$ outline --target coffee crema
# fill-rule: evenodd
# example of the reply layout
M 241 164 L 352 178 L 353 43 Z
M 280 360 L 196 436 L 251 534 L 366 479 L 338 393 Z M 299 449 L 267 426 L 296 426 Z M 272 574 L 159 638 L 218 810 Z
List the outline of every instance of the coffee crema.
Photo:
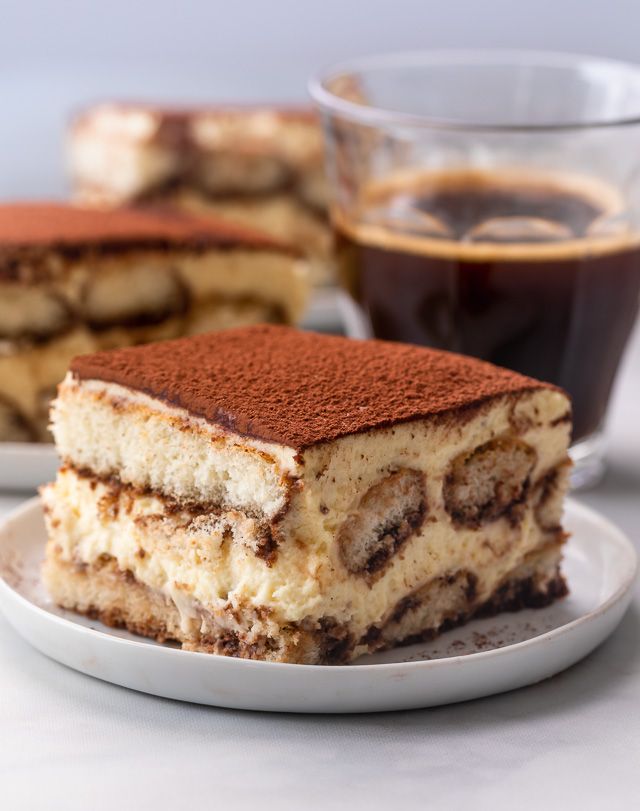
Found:
M 472 355 L 561 386 L 572 396 L 574 411 L 574 442 L 600 429 L 619 360 L 638 310 L 640 290 L 640 237 L 625 224 L 623 204 L 614 190 L 594 180 L 531 171 L 485 172 L 464 169 L 437 173 L 407 174 L 368 187 L 357 210 L 346 215 L 333 211 L 338 262 L 342 283 L 358 305 L 373 336 L 440 348 Z

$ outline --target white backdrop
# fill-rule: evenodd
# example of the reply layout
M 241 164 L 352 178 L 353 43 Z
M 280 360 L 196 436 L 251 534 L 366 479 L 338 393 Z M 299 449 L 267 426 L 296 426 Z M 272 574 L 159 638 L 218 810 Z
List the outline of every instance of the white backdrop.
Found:
M 61 195 L 66 193 L 61 159 L 63 125 L 70 110 L 88 100 L 114 96 L 176 100 L 304 100 L 306 77 L 320 66 L 355 54 L 407 48 L 508 46 L 580 51 L 640 61 L 640 0 L 270 0 L 4 0 L 0 2 L 0 198 Z

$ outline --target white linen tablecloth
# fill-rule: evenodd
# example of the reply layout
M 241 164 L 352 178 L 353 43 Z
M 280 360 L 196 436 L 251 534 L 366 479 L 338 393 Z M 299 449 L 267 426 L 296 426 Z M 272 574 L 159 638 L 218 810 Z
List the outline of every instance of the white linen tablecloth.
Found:
M 183 808 L 338 809 L 347 808 L 512 809 L 631 809 L 640 807 L 640 593 L 637 588 L 634 603 L 614 636 L 584 662 L 542 684 L 493 698 L 429 710 L 362 716 L 327 717 L 259 714 L 188 705 L 133 692 L 71 671 L 36 652 L 0 616 L 0 810 L 62 809 L 66 811 Z M 637 329 L 624 362 L 609 422 L 610 468 L 604 483 L 579 498 L 620 525 L 640 547 L 640 333 Z M 0 496 L 0 516 L 25 497 Z

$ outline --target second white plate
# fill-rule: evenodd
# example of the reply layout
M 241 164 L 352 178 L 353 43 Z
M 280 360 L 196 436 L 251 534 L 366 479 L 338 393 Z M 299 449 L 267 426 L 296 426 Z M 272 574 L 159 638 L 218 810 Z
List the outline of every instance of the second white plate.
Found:
M 327 667 L 265 663 L 183 651 L 109 628 L 55 607 L 46 595 L 39 575 L 45 540 L 41 503 L 34 498 L 8 518 L 0 528 L 0 606 L 17 631 L 40 651 L 70 667 L 103 680 L 159 696 L 224 707 L 275 711 L 340 713 L 406 709 L 432 706 L 485 696 L 531 684 L 555 674 L 587 655 L 615 629 L 630 602 L 637 565 L 636 551 L 620 530 L 596 513 L 574 502 L 568 503 L 565 523 L 572 536 L 566 548 L 565 572 L 572 592 L 568 598 L 546 609 L 509 614 L 472 622 L 433 641 L 362 658 L 352 665 Z
M 58 463 L 58 458 L 53 444 L 0 442 L 0 489 L 13 492 L 22 491 L 32 491 L 42 484 L 54 480 Z

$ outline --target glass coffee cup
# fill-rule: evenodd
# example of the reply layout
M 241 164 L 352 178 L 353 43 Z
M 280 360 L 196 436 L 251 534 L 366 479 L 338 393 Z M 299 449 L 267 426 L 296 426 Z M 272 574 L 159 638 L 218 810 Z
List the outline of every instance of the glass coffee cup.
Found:
M 339 277 L 344 290 L 346 320 L 351 335 L 405 341 L 469 354 L 559 385 L 573 397 L 573 430 L 574 486 L 594 484 L 604 472 L 604 422 L 614 378 L 638 310 L 640 290 L 640 68 L 611 60 L 535 52 L 435 52 L 373 57 L 339 65 L 311 82 L 311 93 L 323 116 Z

